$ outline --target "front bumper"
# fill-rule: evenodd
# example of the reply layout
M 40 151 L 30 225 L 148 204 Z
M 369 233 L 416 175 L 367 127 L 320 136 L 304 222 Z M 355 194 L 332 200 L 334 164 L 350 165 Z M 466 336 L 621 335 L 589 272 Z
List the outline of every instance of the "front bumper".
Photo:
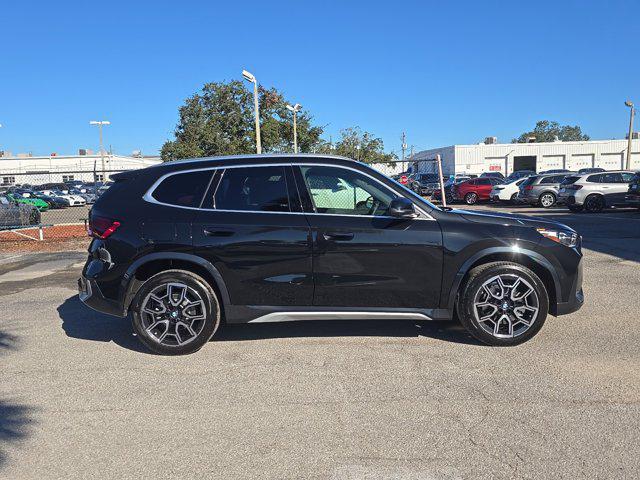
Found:
M 578 265 L 573 284 L 571 286 L 567 302 L 558 302 L 554 307 L 550 309 L 552 315 L 557 316 L 573 313 L 580 309 L 584 303 L 584 295 L 582 287 L 583 279 L 583 259 L 581 259 Z

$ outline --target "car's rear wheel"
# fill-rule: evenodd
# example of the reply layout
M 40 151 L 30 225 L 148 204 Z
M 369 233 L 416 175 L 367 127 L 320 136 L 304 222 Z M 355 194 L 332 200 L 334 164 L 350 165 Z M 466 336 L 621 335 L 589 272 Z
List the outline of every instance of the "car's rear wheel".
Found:
M 219 327 L 220 321 L 220 307 L 216 294 L 204 279 L 190 272 L 182 270 L 167 270 L 148 279 L 138 291 L 132 305 L 133 319 L 133 327 L 141 342 L 155 353 L 166 355 L 177 355 L 193 353 L 207 343 Z
M 556 198 L 554 194 L 549 192 L 545 192 L 547 193 L 543 193 L 539 198 L 539 201 L 540 205 L 544 208 L 549 208 L 553 206 L 556 202 Z
M 534 272 L 520 264 L 509 262 L 494 262 L 473 268 L 459 296 L 457 306 L 459 319 L 465 328 L 476 338 L 484 343 L 494 346 L 510 346 L 520 344 L 530 339 L 537 334 L 545 322 L 549 305 L 548 295 L 544 284 Z
M 600 212 L 604 209 L 605 205 L 604 199 L 601 195 L 595 194 L 591 194 L 585 199 L 584 204 L 584 208 L 586 212 L 595 213 Z
M 478 199 L 478 195 L 474 192 L 470 192 L 466 194 L 464 198 L 466 204 L 471 205 L 477 203 Z
M 517 197 L 517 193 L 513 193 L 510 198 L 510 202 L 512 203 L 516 203 Z

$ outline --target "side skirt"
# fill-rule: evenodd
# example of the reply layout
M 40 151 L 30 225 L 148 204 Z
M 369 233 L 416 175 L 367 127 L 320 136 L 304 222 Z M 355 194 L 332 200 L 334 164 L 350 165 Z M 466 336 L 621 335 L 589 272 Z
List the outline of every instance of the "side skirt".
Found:
M 299 321 L 332 320 L 412 320 L 417 321 L 440 320 L 450 320 L 451 316 L 448 310 L 438 309 L 396 309 L 337 307 L 299 307 L 251 306 L 226 306 L 225 311 L 226 323 L 265 323 Z

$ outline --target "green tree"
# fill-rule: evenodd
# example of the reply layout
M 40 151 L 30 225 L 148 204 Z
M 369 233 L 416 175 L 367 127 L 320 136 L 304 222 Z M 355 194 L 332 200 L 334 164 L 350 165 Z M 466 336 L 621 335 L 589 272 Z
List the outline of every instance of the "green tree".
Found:
M 179 110 L 179 122 L 175 129 L 175 140 L 166 141 L 161 150 L 161 156 L 164 161 L 193 157 L 255 153 L 255 130 L 253 106 L 253 94 L 239 81 L 206 83 L 200 92 L 187 99 L 185 103 Z M 269 89 L 259 88 L 259 94 L 262 152 L 291 152 L 293 148 L 293 130 L 291 114 L 286 108 L 287 101 L 280 92 L 273 88 Z M 298 151 L 305 152 L 315 151 L 317 146 L 321 143 L 322 127 L 312 125 L 312 116 L 304 110 L 297 114 Z
M 561 141 L 585 141 L 590 139 L 589 135 L 583 134 L 579 126 L 560 125 L 558 122 L 545 120 L 537 121 L 535 128 L 532 131 L 524 133 L 517 138 L 512 140 L 512 143 L 527 143 L 529 137 L 535 137 L 535 142 L 552 142 L 558 139 Z
M 358 127 L 344 129 L 341 132 L 341 138 L 336 144 L 332 153 L 351 158 L 366 163 L 390 162 L 397 159 L 396 155 L 392 153 L 385 153 L 383 141 L 379 138 L 368 132 L 364 132 Z

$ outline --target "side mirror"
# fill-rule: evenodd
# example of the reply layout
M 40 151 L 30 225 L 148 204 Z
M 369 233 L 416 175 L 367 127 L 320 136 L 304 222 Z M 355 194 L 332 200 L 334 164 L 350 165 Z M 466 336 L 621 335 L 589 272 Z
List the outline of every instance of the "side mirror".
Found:
M 415 210 L 413 203 L 409 199 L 402 197 L 394 199 L 390 204 L 389 209 L 389 215 L 393 217 L 405 219 L 412 219 L 417 217 L 418 215 Z

